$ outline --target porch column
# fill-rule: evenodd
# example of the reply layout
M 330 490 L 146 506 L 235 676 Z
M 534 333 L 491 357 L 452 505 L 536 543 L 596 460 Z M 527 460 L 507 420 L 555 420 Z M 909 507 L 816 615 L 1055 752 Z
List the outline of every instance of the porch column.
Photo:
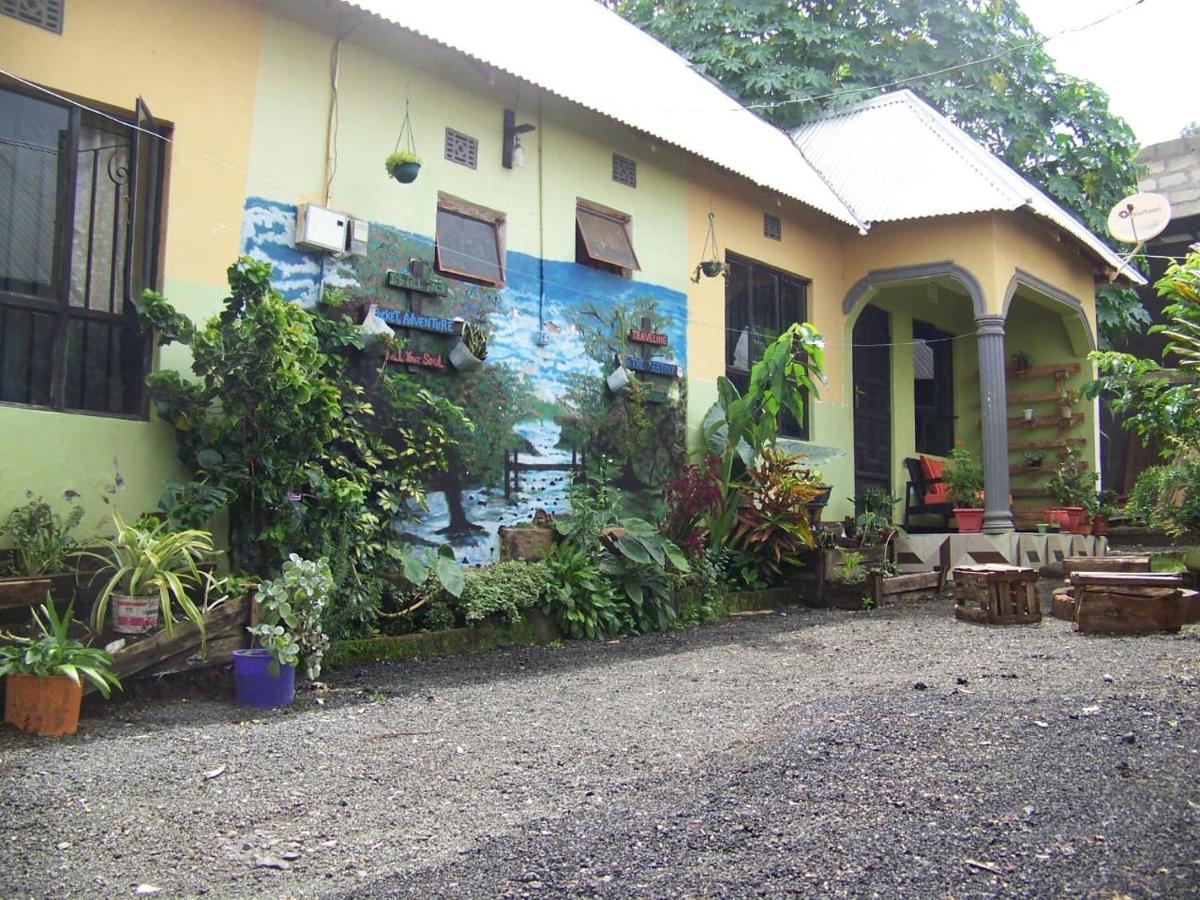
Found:
M 1014 530 L 1009 504 L 1009 477 L 1007 409 L 1005 370 L 1004 317 L 1000 315 L 976 316 L 981 397 L 982 463 L 984 473 L 985 505 L 983 528 L 984 533 L 1003 533 Z

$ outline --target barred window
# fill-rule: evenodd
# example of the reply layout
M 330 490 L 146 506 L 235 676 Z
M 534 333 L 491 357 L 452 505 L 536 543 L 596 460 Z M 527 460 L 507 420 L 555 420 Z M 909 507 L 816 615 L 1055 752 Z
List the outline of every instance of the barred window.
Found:
M 152 135 L 159 129 L 141 100 L 126 121 L 116 122 L 78 107 L 0 87 L 0 402 L 127 416 L 145 416 L 143 383 L 150 359 L 150 342 L 139 326 L 134 301 L 142 289 L 156 284 L 163 143 Z
M 614 153 L 612 157 L 612 180 L 616 182 L 633 188 L 637 188 L 637 165 L 635 161 L 627 157 Z
M 447 127 L 445 131 L 445 158 L 450 161 L 455 162 L 473 169 L 477 168 L 478 148 L 478 140 L 475 138 Z
M 782 229 L 780 217 L 768 213 L 764 213 L 764 237 L 778 241 L 782 239 Z

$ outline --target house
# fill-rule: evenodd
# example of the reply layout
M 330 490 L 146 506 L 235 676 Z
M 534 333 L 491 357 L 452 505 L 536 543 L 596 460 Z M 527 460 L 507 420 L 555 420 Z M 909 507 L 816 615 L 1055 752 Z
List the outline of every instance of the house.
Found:
M 568 468 L 584 453 L 620 456 L 626 486 L 659 487 L 714 400 L 719 375 L 744 384 L 764 337 L 795 321 L 811 320 L 828 339 L 827 380 L 802 421 L 785 424 L 791 448 L 810 456 L 835 486 L 834 514 L 846 512 L 850 495 L 872 485 L 903 493 L 906 456 L 942 455 L 957 443 L 981 452 L 986 470 L 987 531 L 1011 531 L 1010 502 L 1044 508 L 1039 486 L 1018 471 L 1022 446 L 1078 444 L 1096 464 L 1096 413 L 1083 404 L 1064 427 L 1051 412 L 1057 392 L 1089 378 L 1097 280 L 1141 278 L 1073 218 L 907 90 L 889 94 L 782 133 L 744 108 L 668 49 L 591 0 L 522 0 L 510 3 L 284 0 L 50 0 L 0 15 L 0 41 L 6 48 L 0 85 L 0 434 L 5 435 L 0 510 L 18 504 L 26 491 L 80 493 L 94 523 L 114 504 L 131 513 L 153 508 L 165 481 L 180 477 L 172 432 L 148 406 L 141 380 L 151 368 L 185 364 L 179 350 L 152 351 L 129 305 L 143 286 L 156 286 L 196 319 L 218 308 L 227 265 L 241 252 L 272 261 L 279 289 L 299 303 L 339 288 L 406 334 L 410 350 L 399 362 L 469 406 L 480 427 L 436 492 L 415 537 L 451 541 L 465 559 L 490 559 L 497 525 L 564 507 Z M 457 317 L 486 322 L 492 337 L 486 366 L 473 376 L 449 371 L 447 330 Z M 642 378 L 649 418 L 636 431 L 598 386 L 620 364 Z M 389 180 L 382 158 L 411 139 L 424 164 L 413 184 Z M 711 236 L 728 274 L 690 280 Z M 1010 386 L 1005 364 L 1020 349 L 1034 366 Z

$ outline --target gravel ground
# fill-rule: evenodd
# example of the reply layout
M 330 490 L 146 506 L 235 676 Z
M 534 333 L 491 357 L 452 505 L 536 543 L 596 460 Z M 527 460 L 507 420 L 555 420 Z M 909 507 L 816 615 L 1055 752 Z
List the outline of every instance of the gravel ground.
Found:
M 374 896 L 954 896 L 1200 896 L 1200 728 L 1200 634 L 1099 639 L 1075 635 L 1065 622 L 994 628 L 957 623 L 944 600 L 868 613 L 805 611 L 739 617 L 726 623 L 632 640 L 498 651 L 470 658 L 373 664 L 331 672 L 328 692 L 302 694 L 294 708 L 253 717 L 227 703 L 189 700 L 116 702 L 85 719 L 76 739 L 38 740 L 0 730 L 0 896 L 22 896 Z

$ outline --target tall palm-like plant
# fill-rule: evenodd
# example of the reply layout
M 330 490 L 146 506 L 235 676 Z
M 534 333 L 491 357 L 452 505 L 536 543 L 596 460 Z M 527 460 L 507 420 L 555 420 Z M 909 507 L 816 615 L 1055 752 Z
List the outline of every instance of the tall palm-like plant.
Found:
M 161 614 L 168 635 L 173 634 L 173 606 L 178 606 L 183 615 L 198 628 L 203 653 L 205 638 L 205 628 L 202 610 L 192 598 L 191 592 L 207 594 L 213 583 L 212 576 L 198 567 L 201 563 L 212 560 L 216 556 L 211 533 L 196 529 L 171 531 L 161 524 L 127 524 L 115 513 L 116 538 L 100 540 L 106 553 L 90 554 L 105 564 L 104 570 L 113 573 L 97 598 L 93 612 L 93 627 L 100 632 L 111 596 L 118 593 L 133 597 L 159 597 Z

